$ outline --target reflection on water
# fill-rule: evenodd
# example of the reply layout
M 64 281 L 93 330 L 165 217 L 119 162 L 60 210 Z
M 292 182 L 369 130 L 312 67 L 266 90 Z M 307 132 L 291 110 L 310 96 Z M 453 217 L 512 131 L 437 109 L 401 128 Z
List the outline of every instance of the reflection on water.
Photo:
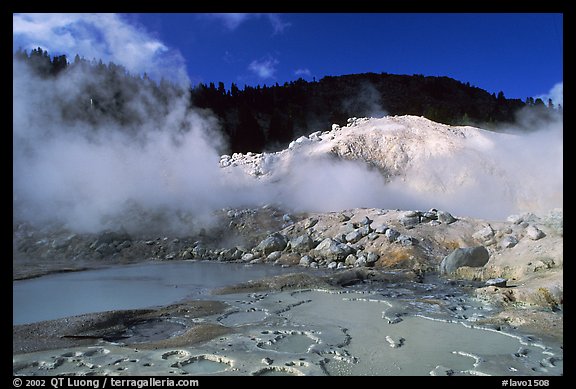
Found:
M 286 269 L 268 265 L 246 265 L 234 263 L 223 263 L 208 261 L 179 261 L 163 263 L 150 263 L 113 267 L 104 269 L 48 275 L 43 277 L 13 282 L 13 324 L 23 324 L 81 314 L 111 310 L 143 308 L 170 304 L 186 298 L 205 298 L 211 289 L 259 278 L 301 270 L 294 268 Z

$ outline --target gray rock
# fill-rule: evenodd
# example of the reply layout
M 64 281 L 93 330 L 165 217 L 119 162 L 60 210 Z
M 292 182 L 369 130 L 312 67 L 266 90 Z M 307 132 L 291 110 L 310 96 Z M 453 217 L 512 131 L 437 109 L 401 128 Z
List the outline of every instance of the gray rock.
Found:
M 186 260 L 194 258 L 190 250 L 186 250 L 182 252 L 180 256 L 182 258 L 180 259 Z
M 346 258 L 344 264 L 347 265 L 355 265 L 357 259 L 355 255 L 353 254 L 349 254 Z
M 268 262 L 273 262 L 277 260 L 282 256 L 282 252 L 280 251 L 275 251 L 271 253 L 266 258 Z
M 259 243 L 255 250 L 263 253 L 267 255 L 275 251 L 283 251 L 286 247 L 288 242 L 286 237 L 279 233 L 275 233 L 270 235 Z
M 368 218 L 370 217 L 366 216 L 365 216 L 363 220 L 360 223 L 361 225 L 368 226 L 374 221 Z
M 339 234 L 346 235 L 351 232 L 357 231 L 356 230 L 356 228 L 353 223 L 349 222 L 345 222 L 339 230 Z
M 382 225 L 379 225 L 374 228 L 374 232 L 379 234 L 383 234 L 388 230 L 388 226 L 384 224 L 380 224 Z
M 390 228 L 385 231 L 385 235 L 388 239 L 389 242 L 394 242 L 400 234 L 398 231 Z
M 367 260 L 365 256 L 364 255 L 360 255 L 356 260 L 354 264 L 355 267 L 365 267 L 367 264 Z
M 463 266 L 476 267 L 482 267 L 488 262 L 490 254 L 484 246 L 474 246 L 476 247 L 461 248 L 457 248 L 450 254 L 444 258 L 440 264 L 440 270 L 441 274 L 446 274 L 453 273 L 458 268 Z
M 324 258 L 328 260 L 343 261 L 346 257 L 348 255 L 354 252 L 354 249 L 346 244 L 341 243 L 331 238 L 327 238 L 319 243 L 313 251 L 316 256 Z
M 514 236 L 512 235 L 508 235 L 506 236 L 500 240 L 499 245 L 502 249 L 505 249 L 514 247 L 518 243 L 518 239 Z
M 58 238 L 53 240 L 51 244 L 51 248 L 57 249 L 64 248 L 71 244 L 69 242 L 77 236 L 73 234 L 69 236 L 64 238 Z
M 542 238 L 546 236 L 546 234 L 542 231 L 536 227 L 532 225 L 529 225 L 526 229 L 526 236 L 531 239 L 533 240 L 537 240 Z
M 399 220 L 407 229 L 413 228 L 420 223 L 420 218 L 417 214 L 416 216 L 405 216 Z
M 103 256 L 107 256 L 112 254 L 116 252 L 115 248 L 109 244 L 105 243 L 102 243 L 94 250 Z
M 305 229 L 311 228 L 317 224 L 319 220 L 316 218 L 310 218 L 312 219 L 307 219 L 304 223 L 304 225 L 303 225 Z
M 345 238 L 347 242 L 354 243 L 358 242 L 359 240 L 363 238 L 363 235 L 360 229 L 355 229 L 357 230 L 352 231 L 345 235 Z
M 397 340 L 399 341 L 394 341 L 392 337 L 388 336 L 385 337 L 385 338 L 387 342 L 388 342 L 390 347 L 394 348 L 398 348 L 400 347 L 404 344 L 405 340 L 405 339 L 401 337 Z
M 396 242 L 397 242 L 404 246 L 411 246 L 418 242 L 417 241 L 416 239 L 412 237 L 407 235 L 401 234 L 396 238 Z
M 368 234 L 368 239 L 371 241 L 373 241 L 379 238 L 380 235 L 376 233 L 373 232 L 373 233 Z
M 515 224 L 519 224 L 526 220 L 525 219 L 527 215 L 525 214 L 513 214 L 515 215 L 510 215 L 507 217 L 507 221 L 512 223 Z
M 557 208 L 550 211 L 541 221 L 541 223 L 551 228 L 558 234 L 563 237 L 563 209 Z
M 420 218 L 420 223 L 425 223 L 436 222 L 438 221 L 424 216 L 423 214 Z
M 367 254 L 366 261 L 367 264 L 372 264 L 378 261 L 379 257 L 379 255 L 375 253 L 371 252 Z
M 489 225 L 474 233 L 472 236 L 474 238 L 484 242 L 488 241 L 494 237 L 494 231 L 490 225 Z
M 314 248 L 315 244 L 314 240 L 307 234 L 303 234 L 289 241 L 289 247 L 293 250 L 299 252 L 303 252 L 308 251 Z
M 366 236 L 372 232 L 370 225 L 364 225 L 359 228 L 358 229 L 358 230 L 362 236 Z
M 449 213 L 445 211 L 439 211 L 437 212 L 438 220 L 439 221 L 446 224 L 450 224 L 458 220 L 455 218 Z
M 493 278 L 495 279 L 490 279 L 485 282 L 485 286 L 506 287 L 507 285 L 507 283 L 508 279 L 504 278 Z
M 345 222 L 350 220 L 350 216 L 349 216 L 345 214 L 342 213 L 338 215 L 338 220 L 341 222 Z
M 131 241 L 125 240 L 127 241 L 125 241 L 121 243 L 117 246 L 116 247 L 117 250 L 120 251 L 127 248 L 131 247 L 132 245 Z
M 194 257 L 199 258 L 206 256 L 207 250 L 207 249 L 199 245 L 197 245 L 192 249 L 192 253 Z
M 438 212 L 436 209 L 432 209 L 428 211 L 427 211 L 422 214 L 422 217 L 432 220 L 437 220 L 438 218 Z
M 271 358 L 267 357 L 264 357 L 266 358 L 263 358 L 261 362 L 266 365 L 270 365 L 274 362 L 273 361 Z
M 312 262 L 312 260 L 310 256 L 306 255 L 300 259 L 299 265 L 302 266 L 306 266 L 304 267 L 310 266 L 310 265 Z
M 244 253 L 244 251 L 238 248 L 235 248 L 232 253 L 230 257 L 231 260 L 237 260 L 241 259 L 241 258 Z
M 338 265 L 339 264 L 335 261 L 333 261 L 329 263 L 327 267 L 329 268 L 327 269 L 336 269 Z

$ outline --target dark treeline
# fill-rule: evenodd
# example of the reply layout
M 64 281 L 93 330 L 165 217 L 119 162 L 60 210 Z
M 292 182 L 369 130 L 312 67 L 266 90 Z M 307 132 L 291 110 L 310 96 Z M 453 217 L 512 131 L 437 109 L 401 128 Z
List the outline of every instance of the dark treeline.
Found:
M 156 83 L 145 74 L 141 77 L 129 74 L 122 66 L 95 60 L 87 61 L 77 55 L 71 63 L 64 55 L 51 57 L 39 47 L 29 52 L 18 50 L 14 57 L 25 62 L 42 78 L 71 77 L 77 67 L 94 80 L 82 85 L 85 98 L 69 103 L 62 109 L 64 118 L 95 123 L 104 118 L 122 124 L 134 124 L 145 119 L 140 112 L 169 113 L 171 97 L 189 95 L 189 108 L 209 109 L 219 119 L 222 132 L 228 143 L 228 153 L 270 151 L 285 147 L 294 138 L 319 130 L 328 130 L 333 123 L 344 125 L 349 117 L 393 115 L 418 115 L 444 124 L 457 125 L 479 125 L 487 129 L 498 129 L 501 125 L 515 122 L 519 112 L 530 111 L 548 119 L 562 110 L 561 106 L 555 107 L 550 100 L 546 102 L 528 96 L 525 101 L 506 98 L 502 92 L 492 94 L 480 88 L 446 77 L 370 73 L 324 77 L 318 81 L 308 82 L 302 79 L 278 85 L 239 88 L 235 83 L 228 90 L 222 82 L 196 85 L 185 91 L 165 80 Z M 135 108 L 130 102 L 134 95 L 141 95 L 144 90 L 148 98 L 142 100 L 149 106 Z

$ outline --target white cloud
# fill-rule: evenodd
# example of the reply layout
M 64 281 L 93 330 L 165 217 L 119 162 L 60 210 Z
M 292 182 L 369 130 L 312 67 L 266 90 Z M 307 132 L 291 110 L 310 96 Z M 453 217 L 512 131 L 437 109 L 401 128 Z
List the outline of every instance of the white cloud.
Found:
M 263 17 L 268 19 L 275 33 L 282 33 L 284 29 L 290 26 L 290 23 L 286 22 L 277 14 L 248 13 L 213 13 L 211 14 L 207 14 L 208 17 L 215 18 L 220 21 L 230 30 L 234 30 L 248 20 L 261 18 Z
M 70 61 L 77 54 L 89 60 L 94 59 L 101 60 L 105 63 L 112 62 L 124 66 L 130 73 L 139 74 L 147 72 L 149 76 L 157 79 L 164 77 L 174 81 L 184 83 L 188 81 L 184 58 L 178 51 L 170 49 L 159 40 L 154 38 L 143 28 L 129 23 L 119 15 L 108 13 L 97 14 L 50 13 L 46 14 L 13 14 L 13 41 L 14 47 L 29 50 L 40 47 L 48 51 L 50 55 L 59 54 L 65 54 Z
M 248 19 L 255 16 L 255 14 L 237 13 L 216 13 L 212 14 L 208 15 L 221 21 L 228 29 L 233 30 L 235 29 Z
M 297 76 L 304 76 L 309 77 L 312 75 L 310 70 L 306 68 L 300 68 L 296 70 L 295 69 L 294 74 Z
M 563 105 L 563 80 L 562 82 L 556 83 L 550 90 L 547 94 L 536 96 L 536 98 L 541 98 L 546 104 L 548 103 L 548 99 L 552 99 L 553 103 L 557 106 L 558 104 Z
M 288 22 L 284 22 L 278 14 L 266 14 L 269 20 L 273 27 L 274 31 L 274 33 L 281 33 L 283 32 L 285 28 L 289 27 L 291 24 Z
M 256 60 L 252 61 L 249 66 L 248 69 L 253 72 L 261 78 L 265 79 L 270 78 L 274 78 L 276 70 L 275 66 L 279 63 L 276 59 L 272 58 L 266 58 L 268 59 Z

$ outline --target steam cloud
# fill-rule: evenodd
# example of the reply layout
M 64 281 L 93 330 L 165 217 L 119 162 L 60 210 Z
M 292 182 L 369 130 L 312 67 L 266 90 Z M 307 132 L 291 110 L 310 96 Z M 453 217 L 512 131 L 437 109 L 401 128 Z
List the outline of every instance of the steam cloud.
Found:
M 68 228 L 82 232 L 122 228 L 131 231 L 147 230 L 190 232 L 209 224 L 214 210 L 226 207 L 247 207 L 276 202 L 296 210 L 311 211 L 333 211 L 356 207 L 371 207 L 417 209 L 440 207 L 459 215 L 483 217 L 494 216 L 503 217 L 515 211 L 514 204 L 498 202 L 502 191 L 518 187 L 527 204 L 541 207 L 562 206 L 562 121 L 538 124 L 543 130 L 520 136 L 486 150 L 514 182 L 503 183 L 496 175 L 482 175 L 471 190 L 453 193 L 433 193 L 432 198 L 410 186 L 411 179 L 417 180 L 424 174 L 450 176 L 461 161 L 440 160 L 428 170 L 387 184 L 380 174 L 358 163 L 347 161 L 296 159 L 278 180 L 261 182 L 241 176 L 225 174 L 218 164 L 222 149 L 217 120 L 204 112 L 188 108 L 185 96 L 172 95 L 169 112 L 149 110 L 157 98 L 146 91 L 136 91 L 129 102 L 140 125 L 125 126 L 105 119 L 92 123 L 66 121 L 61 115 L 63 104 L 82 101 L 88 105 L 89 97 L 77 94 L 81 86 L 95 81 L 79 69 L 72 75 L 41 80 L 16 60 L 13 69 L 13 194 L 14 220 L 25 220 L 35 223 L 62 223 Z M 114 36 L 114 28 L 121 30 L 128 41 L 149 43 L 148 39 L 130 37 L 144 32 L 125 25 L 120 19 L 111 18 L 109 35 Z M 115 53 L 105 41 L 97 49 L 105 53 Z M 75 50 L 83 45 L 69 43 Z M 369 90 L 363 101 L 373 97 Z M 120 61 L 111 54 L 110 60 Z M 32 17 L 22 18 L 31 23 Z M 155 47 L 164 47 L 159 41 Z M 135 70 L 141 65 L 132 64 Z

